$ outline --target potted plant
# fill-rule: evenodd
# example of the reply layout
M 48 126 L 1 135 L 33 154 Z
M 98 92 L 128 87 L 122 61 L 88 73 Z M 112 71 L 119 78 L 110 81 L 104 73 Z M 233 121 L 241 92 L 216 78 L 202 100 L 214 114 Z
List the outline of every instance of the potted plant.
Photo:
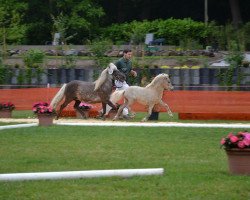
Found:
M 39 102 L 34 104 L 32 109 L 35 114 L 37 114 L 37 116 L 39 120 L 39 125 L 44 126 L 48 126 L 53 124 L 53 119 L 56 113 L 54 109 L 51 108 L 47 102 Z
M 222 148 L 224 148 L 227 154 L 230 173 L 238 175 L 250 175 L 250 133 L 248 132 L 239 132 L 235 134 L 233 133 L 229 133 L 225 138 L 224 136 L 221 140 L 221 144 Z
M 15 108 L 15 105 L 11 102 L 2 102 L 4 103 L 0 103 L 0 118 L 11 118 L 12 116 L 12 112 Z
M 88 104 L 84 102 L 81 102 L 79 106 L 79 107 L 84 114 L 86 119 L 87 118 L 89 117 L 89 111 L 94 107 L 90 104 Z M 82 118 L 82 115 L 77 111 L 76 110 L 77 116 L 78 118 Z

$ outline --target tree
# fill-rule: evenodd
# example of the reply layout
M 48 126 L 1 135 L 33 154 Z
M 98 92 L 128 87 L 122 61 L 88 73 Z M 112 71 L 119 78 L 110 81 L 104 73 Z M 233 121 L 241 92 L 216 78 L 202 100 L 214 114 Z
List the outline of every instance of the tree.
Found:
M 68 28 L 66 32 L 66 35 L 73 35 L 78 34 L 69 40 L 69 42 L 75 43 L 79 43 L 81 41 L 83 42 L 87 40 L 95 38 L 99 33 L 99 26 L 100 18 L 105 14 L 102 8 L 94 1 L 96 0 L 86 0 L 82 1 L 72 0 L 64 1 L 66 0 L 60 0 L 56 1 L 56 10 L 63 14 L 65 19 L 65 24 Z
M 229 0 L 231 10 L 232 16 L 232 22 L 235 28 L 236 28 L 240 27 L 238 26 L 242 24 L 242 19 L 240 10 L 239 1 L 240 0 Z
M 1 4 L 0 11 L 0 30 L 1 44 L 2 42 L 4 48 L 7 43 L 15 44 L 19 44 L 22 43 L 25 37 L 26 26 L 23 22 L 23 14 L 26 10 L 27 8 L 27 4 L 25 3 L 20 2 L 16 0 L 10 0 L 8 1 L 0 0 L 0 6 Z

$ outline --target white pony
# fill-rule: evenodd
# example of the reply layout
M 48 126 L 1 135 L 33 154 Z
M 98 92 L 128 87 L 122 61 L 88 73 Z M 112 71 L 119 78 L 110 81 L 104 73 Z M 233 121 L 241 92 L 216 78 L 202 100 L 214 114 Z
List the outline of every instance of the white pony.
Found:
M 117 120 L 122 112 L 123 108 L 128 107 L 128 108 L 131 113 L 131 108 L 132 104 L 136 101 L 141 104 L 144 105 L 148 106 L 148 114 L 141 120 L 146 122 L 152 113 L 152 110 L 155 105 L 159 104 L 167 109 L 169 115 L 173 117 L 173 115 L 168 105 L 162 101 L 163 91 L 166 90 L 173 90 L 173 86 L 172 85 L 168 74 L 166 74 L 162 73 L 155 77 L 150 84 L 149 83 L 146 87 L 132 86 L 124 90 L 114 92 L 111 96 L 110 100 L 114 103 L 118 102 L 123 96 L 124 98 L 124 102 L 120 107 L 116 115 L 113 120 Z

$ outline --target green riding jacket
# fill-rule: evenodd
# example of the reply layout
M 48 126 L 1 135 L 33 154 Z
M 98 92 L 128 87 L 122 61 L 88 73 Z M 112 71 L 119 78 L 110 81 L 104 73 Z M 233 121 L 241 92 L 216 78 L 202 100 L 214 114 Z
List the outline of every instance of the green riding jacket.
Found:
M 132 65 L 131 61 L 126 59 L 123 57 L 119 59 L 115 64 L 116 65 L 118 70 L 122 72 L 127 76 L 125 77 L 128 77 L 130 72 L 132 69 Z

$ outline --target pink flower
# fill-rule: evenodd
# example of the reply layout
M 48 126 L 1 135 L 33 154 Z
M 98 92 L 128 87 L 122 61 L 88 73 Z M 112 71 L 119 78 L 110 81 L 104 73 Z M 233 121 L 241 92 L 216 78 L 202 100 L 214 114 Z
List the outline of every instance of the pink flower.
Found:
M 230 132 L 227 137 L 229 138 L 233 136 L 234 136 L 232 132 Z
M 249 140 L 245 138 L 243 141 L 243 142 L 246 146 L 250 146 L 250 140 Z
M 54 112 L 53 108 L 51 108 L 47 102 L 39 102 L 34 104 L 32 109 L 34 112 L 34 113 L 49 114 L 53 114 Z
M 229 138 L 232 143 L 234 143 L 238 141 L 239 140 L 237 136 L 231 135 Z
M 223 145 L 224 145 L 226 141 L 225 138 L 222 138 L 220 144 Z
M 249 141 L 250 139 L 250 133 L 244 133 L 244 137 L 248 139 Z
M 244 142 L 243 141 L 239 141 L 238 144 L 239 149 L 240 148 L 244 148 L 245 146 Z
M 238 132 L 237 135 L 241 136 L 245 134 L 245 132 Z
M 237 134 L 229 133 L 227 137 L 221 139 L 221 142 L 220 140 L 221 146 L 222 146 L 226 149 L 235 148 L 241 148 L 239 149 L 246 148 L 250 148 L 250 133 L 246 131 L 242 132 L 238 132 Z

